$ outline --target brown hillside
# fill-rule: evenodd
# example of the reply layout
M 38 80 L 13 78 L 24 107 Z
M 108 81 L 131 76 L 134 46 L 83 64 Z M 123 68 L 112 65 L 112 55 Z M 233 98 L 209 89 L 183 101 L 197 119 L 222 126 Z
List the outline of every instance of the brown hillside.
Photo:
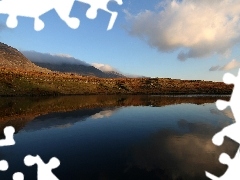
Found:
M 104 94 L 152 94 L 165 95 L 174 94 L 172 95 L 189 94 L 231 94 L 233 85 L 226 85 L 222 82 L 218 82 L 189 80 L 182 80 L 166 78 L 101 78 L 86 76 L 82 76 L 78 74 L 68 73 L 61 73 L 55 72 L 39 67 L 31 62 L 16 49 L 3 43 L 0 43 L 0 96 L 30 96 L 53 95 L 69 95 Z
M 34 64 L 29 60 L 20 52 L 16 49 L 6 44 L 0 42 L 0 68 L 9 68 L 13 70 L 17 70 L 32 71 L 43 71 L 45 72 L 50 71 L 44 68 L 39 67 Z
M 121 78 L 111 79 L 91 77 L 85 77 L 74 74 L 60 73 L 52 72 L 48 73 L 42 72 L 11 71 L 11 69 L 0 69 L 0 96 L 22 96 L 51 95 L 78 95 L 101 94 L 151 94 L 166 95 L 173 94 L 171 95 L 188 94 L 204 94 L 208 95 L 221 94 L 231 94 L 233 86 L 231 85 L 227 85 L 221 82 L 186 80 L 182 80 L 166 78 Z

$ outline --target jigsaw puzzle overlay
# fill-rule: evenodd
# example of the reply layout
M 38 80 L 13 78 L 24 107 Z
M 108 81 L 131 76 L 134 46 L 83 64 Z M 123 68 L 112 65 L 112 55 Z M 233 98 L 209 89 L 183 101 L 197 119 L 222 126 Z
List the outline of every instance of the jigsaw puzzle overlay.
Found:
M 55 157 L 51 158 L 47 164 L 46 165 L 38 155 L 34 157 L 34 156 L 29 155 L 24 158 L 24 162 L 26 166 L 34 166 L 32 165 L 37 164 L 38 168 L 37 177 L 38 180 L 47 180 L 45 179 L 52 180 L 58 180 L 58 178 L 52 173 L 52 169 L 53 169 L 57 168 L 60 164 L 60 161 Z
M 40 16 L 53 9 L 57 12 L 58 16 L 72 29 L 77 29 L 80 24 L 80 20 L 75 17 L 69 17 L 72 8 L 75 1 L 73 0 L 0 0 L 0 14 L 5 14 L 9 15 L 7 19 L 6 24 L 9 28 L 13 28 L 17 27 L 18 23 L 17 17 L 20 16 L 32 18 L 34 19 L 34 30 L 38 31 L 42 30 L 45 26 L 43 21 L 40 18 Z M 95 19 L 97 16 L 97 11 L 102 10 L 111 14 L 111 17 L 108 26 L 107 31 L 112 29 L 118 14 L 119 13 L 111 11 L 106 7 L 110 1 L 115 1 L 119 5 L 123 4 L 122 0 L 78 0 L 76 1 L 90 5 L 90 7 L 86 13 L 87 18 L 91 19 Z
M 36 163 L 38 168 L 37 173 L 37 180 L 60 180 L 52 173 L 52 169 L 53 169 L 57 168 L 60 164 L 60 160 L 55 157 L 51 158 L 47 164 L 44 163 L 42 159 L 38 155 L 36 156 L 27 155 L 24 159 L 24 164 L 27 166 L 32 166 Z M 8 126 L 4 128 L 4 131 L 5 139 L 0 140 L 0 147 L 3 146 L 10 146 L 15 144 L 15 141 L 13 137 L 15 130 L 12 126 Z M 0 171 L 7 171 L 9 167 L 9 165 L 7 161 L 5 160 L 0 160 Z M 13 180 L 24 180 L 24 176 L 23 173 L 19 172 L 17 172 L 12 175 Z
M 232 112 L 235 118 L 235 123 L 226 127 L 221 131 L 219 133 L 215 134 L 212 140 L 215 145 L 219 146 L 223 144 L 224 138 L 226 136 L 230 138 L 236 142 L 240 144 L 240 113 L 238 103 L 240 100 L 240 69 L 237 77 L 229 73 L 226 73 L 223 78 L 223 81 L 227 84 L 234 84 L 234 87 L 230 101 L 228 102 L 221 100 L 216 101 L 216 105 L 219 110 L 224 110 L 227 106 L 231 106 Z M 232 160 L 230 156 L 225 153 L 222 153 L 219 158 L 220 163 L 227 165 L 228 165 L 228 168 L 226 172 L 221 177 L 217 177 L 208 172 L 205 172 L 207 177 L 213 180 L 239 180 L 240 178 L 240 169 L 239 171 L 240 163 L 240 147 Z
M 8 126 L 4 128 L 4 131 L 5 139 L 1 139 L 0 142 L 0 147 L 3 146 L 10 146 L 15 144 L 15 142 L 13 138 L 13 137 L 15 130 L 12 126 Z
M 0 171 L 6 171 L 8 168 L 8 162 L 5 160 L 1 160 L 0 163 Z

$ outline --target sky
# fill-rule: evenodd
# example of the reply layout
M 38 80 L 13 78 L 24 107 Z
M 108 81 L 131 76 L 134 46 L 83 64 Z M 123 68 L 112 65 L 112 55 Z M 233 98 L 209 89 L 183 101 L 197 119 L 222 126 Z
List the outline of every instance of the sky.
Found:
M 16 48 L 25 53 L 35 53 L 39 56 L 54 56 L 54 58 L 49 58 L 49 60 L 61 61 L 64 56 L 72 62 L 79 60 L 84 63 L 92 65 L 103 70 L 116 70 L 124 74 L 152 77 L 182 79 L 221 81 L 224 74 L 227 72 L 237 75 L 240 64 L 240 5 L 239 0 L 124 0 L 121 6 L 113 1 L 108 3 L 108 10 L 119 12 L 112 30 L 107 31 L 108 24 L 110 19 L 110 14 L 99 9 L 96 19 L 90 19 L 85 16 L 89 5 L 75 0 L 69 16 L 80 19 L 80 26 L 76 29 L 72 29 L 60 18 L 55 10 L 51 10 L 40 16 L 40 18 L 45 24 L 44 30 L 38 31 L 34 31 L 34 19 L 27 17 L 18 17 L 18 26 L 15 28 L 7 28 L 6 22 L 9 14 L 3 14 L 0 8 L 0 41 Z

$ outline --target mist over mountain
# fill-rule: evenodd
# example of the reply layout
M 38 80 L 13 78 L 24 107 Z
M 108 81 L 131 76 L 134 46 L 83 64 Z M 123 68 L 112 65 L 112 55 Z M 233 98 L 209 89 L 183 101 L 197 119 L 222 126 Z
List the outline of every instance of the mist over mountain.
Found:
M 49 69 L 53 71 L 65 72 L 72 73 L 76 73 L 80 75 L 87 76 L 94 76 L 104 78 L 114 78 L 123 77 L 123 75 L 119 74 L 110 73 L 106 72 L 102 72 L 102 71 L 92 66 L 78 65 L 62 63 L 62 64 L 43 63 L 41 63 L 35 62 L 35 64 L 41 67 Z
M 124 75 L 114 71 L 110 71 L 106 72 L 99 69 L 83 61 L 66 54 L 56 54 L 42 53 L 34 51 L 22 51 L 23 54 L 31 61 L 35 64 L 41 67 L 49 69 L 49 70 L 62 72 L 75 73 L 86 76 L 94 76 L 104 78 L 115 78 L 124 77 Z
M 21 51 L 23 55 L 29 59 L 31 61 L 35 63 L 43 63 L 60 64 L 67 64 L 78 65 L 91 66 L 91 65 L 81 60 L 75 58 L 67 54 L 56 54 L 44 53 L 33 51 Z

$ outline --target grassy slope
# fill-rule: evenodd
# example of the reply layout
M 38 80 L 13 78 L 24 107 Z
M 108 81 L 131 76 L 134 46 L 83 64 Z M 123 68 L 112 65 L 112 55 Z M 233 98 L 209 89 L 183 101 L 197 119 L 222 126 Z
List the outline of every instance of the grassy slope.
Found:
M 34 96 L 39 95 L 66 95 L 89 94 L 230 94 L 232 91 L 232 86 L 226 85 L 220 82 L 200 81 L 192 81 L 180 80 L 157 78 L 152 79 L 148 78 L 126 78 L 108 79 L 92 77 L 84 77 L 74 74 L 68 74 L 49 72 L 39 72 L 13 71 L 5 68 L 1 68 L 0 71 L 0 96 L 23 96 L 30 95 Z

